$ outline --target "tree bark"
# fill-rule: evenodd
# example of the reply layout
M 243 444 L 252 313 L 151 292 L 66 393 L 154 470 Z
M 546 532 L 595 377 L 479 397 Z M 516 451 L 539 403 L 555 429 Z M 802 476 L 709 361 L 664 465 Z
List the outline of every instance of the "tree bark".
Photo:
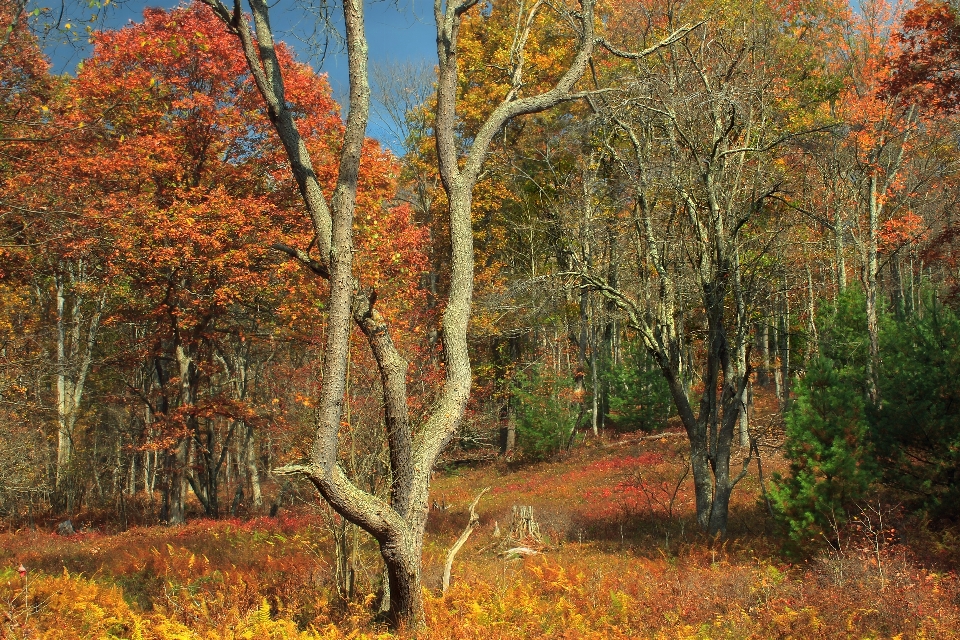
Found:
M 757 330 L 758 339 L 757 341 L 760 351 L 760 359 L 761 365 L 757 372 L 757 384 L 764 388 L 768 386 L 770 381 L 769 332 L 770 319 L 767 317 L 763 317 L 758 325 Z
M 246 466 L 248 478 L 251 488 L 253 507 L 257 510 L 261 509 L 263 505 L 262 492 L 258 465 L 257 462 L 257 447 L 253 425 L 245 424 L 245 435 L 243 451 L 241 455 L 243 456 L 243 462 Z

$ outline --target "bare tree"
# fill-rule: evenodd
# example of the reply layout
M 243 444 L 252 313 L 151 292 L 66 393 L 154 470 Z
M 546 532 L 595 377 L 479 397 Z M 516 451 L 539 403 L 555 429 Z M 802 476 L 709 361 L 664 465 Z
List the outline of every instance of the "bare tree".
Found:
M 624 268 L 619 285 L 612 285 L 606 275 L 586 265 L 575 273 L 590 287 L 621 308 L 665 377 L 690 443 L 698 524 L 711 535 L 725 535 L 732 489 L 746 473 L 748 456 L 739 472 L 731 467 L 732 444 L 741 418 L 750 371 L 749 323 L 755 268 L 778 233 L 777 213 L 768 205 L 783 183 L 772 154 L 795 134 L 777 118 L 770 78 L 758 60 L 776 60 L 770 34 L 761 19 L 747 26 L 727 26 L 720 20 L 703 26 L 687 38 L 657 52 L 657 60 L 620 80 L 624 97 L 593 100 L 598 117 L 598 137 L 615 172 L 619 174 L 633 201 L 623 241 L 617 244 L 625 265 L 631 257 L 635 266 L 629 279 Z M 705 355 L 701 363 L 702 393 L 696 410 L 682 379 L 684 353 L 693 338 L 692 330 L 703 336 Z M 618 56 L 631 60 L 653 52 L 635 54 L 609 47 Z
M 385 141 L 394 150 L 411 151 L 406 147 L 413 128 L 427 129 L 423 117 L 427 112 L 427 106 L 434 91 L 435 76 L 434 69 L 424 61 L 416 62 L 398 61 L 374 65 L 371 70 L 373 100 L 375 104 L 374 117 L 382 126 L 389 139 Z

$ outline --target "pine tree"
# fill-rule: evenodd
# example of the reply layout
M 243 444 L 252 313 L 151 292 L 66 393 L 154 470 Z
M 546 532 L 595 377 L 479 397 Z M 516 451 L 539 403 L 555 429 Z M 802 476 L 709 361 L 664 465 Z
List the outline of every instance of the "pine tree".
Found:
M 787 417 L 785 455 L 790 462 L 790 477 L 775 477 L 772 497 L 777 514 L 786 527 L 791 542 L 803 548 L 823 536 L 831 542 L 836 530 L 846 519 L 847 509 L 864 496 L 875 477 L 874 467 L 869 458 L 869 448 L 866 443 L 868 427 L 861 392 L 854 386 L 844 383 L 840 372 L 831 359 L 820 358 L 812 364 L 800 386 L 795 404 Z

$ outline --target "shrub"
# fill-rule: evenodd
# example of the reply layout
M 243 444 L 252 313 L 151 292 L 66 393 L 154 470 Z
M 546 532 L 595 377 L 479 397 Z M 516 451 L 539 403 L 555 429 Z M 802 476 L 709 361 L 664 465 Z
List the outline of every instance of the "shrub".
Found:
M 960 514 L 960 315 L 930 294 L 918 313 L 897 319 L 884 313 L 880 317 L 880 362 L 877 374 L 879 404 L 865 407 L 869 426 L 868 437 L 877 459 L 884 483 L 916 498 L 913 503 L 934 517 L 955 517 Z M 843 384 L 865 395 L 868 352 L 864 297 L 858 289 L 852 287 L 817 321 L 821 328 L 821 353 L 832 360 Z

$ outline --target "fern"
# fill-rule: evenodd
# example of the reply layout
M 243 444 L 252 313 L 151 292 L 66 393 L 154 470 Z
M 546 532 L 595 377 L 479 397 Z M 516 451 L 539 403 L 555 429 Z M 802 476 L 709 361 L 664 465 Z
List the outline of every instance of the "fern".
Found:
M 255 615 L 255 624 L 262 627 L 267 625 L 271 620 L 269 603 L 266 597 L 264 597 Z

